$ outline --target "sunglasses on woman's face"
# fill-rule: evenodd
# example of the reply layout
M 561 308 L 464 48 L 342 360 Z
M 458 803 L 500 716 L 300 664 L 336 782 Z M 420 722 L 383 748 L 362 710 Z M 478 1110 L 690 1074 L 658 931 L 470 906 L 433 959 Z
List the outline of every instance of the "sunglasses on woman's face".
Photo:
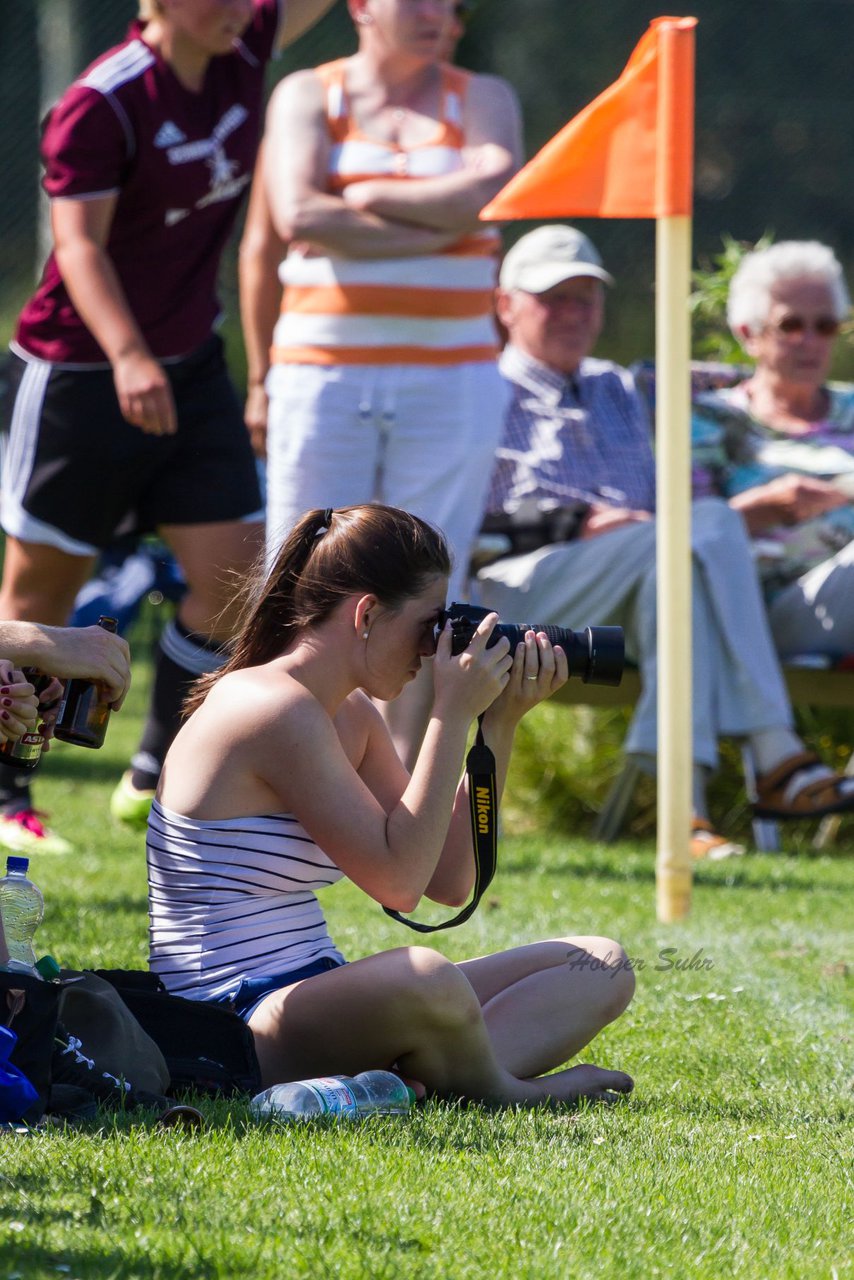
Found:
M 832 316 L 820 316 L 814 320 L 810 320 L 795 314 L 785 315 L 772 326 L 776 330 L 784 336 L 799 336 L 807 332 L 811 332 L 821 337 L 829 338 L 835 336 L 840 330 L 840 321 Z

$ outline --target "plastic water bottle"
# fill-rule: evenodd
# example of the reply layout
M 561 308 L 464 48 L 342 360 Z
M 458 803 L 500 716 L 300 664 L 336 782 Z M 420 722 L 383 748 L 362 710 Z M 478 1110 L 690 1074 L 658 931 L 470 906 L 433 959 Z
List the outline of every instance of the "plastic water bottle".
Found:
M 43 917 L 44 901 L 41 891 L 27 876 L 29 861 L 26 857 L 8 856 L 6 874 L 0 881 L 0 944 L 4 941 L 7 958 L 0 960 L 0 967 L 8 971 L 28 973 L 38 976 L 36 969 L 36 957 L 33 945 L 35 932 Z
M 251 1112 L 258 1118 L 270 1117 L 283 1121 L 291 1121 L 329 1115 L 337 1119 L 357 1120 L 371 1114 L 403 1115 L 409 1112 L 415 1101 L 415 1093 L 394 1073 L 382 1070 L 370 1070 L 353 1077 L 331 1076 L 274 1085 L 255 1096 L 250 1103 Z

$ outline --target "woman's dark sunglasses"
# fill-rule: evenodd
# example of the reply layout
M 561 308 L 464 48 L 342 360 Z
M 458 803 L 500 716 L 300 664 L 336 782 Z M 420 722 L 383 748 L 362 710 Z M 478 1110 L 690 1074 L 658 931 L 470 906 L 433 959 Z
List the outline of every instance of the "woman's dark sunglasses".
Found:
M 812 332 L 821 337 L 833 337 L 839 332 L 841 322 L 832 316 L 821 316 L 811 321 L 801 316 L 792 314 L 784 316 L 772 326 L 784 335 L 789 336 L 800 335 L 807 331 Z

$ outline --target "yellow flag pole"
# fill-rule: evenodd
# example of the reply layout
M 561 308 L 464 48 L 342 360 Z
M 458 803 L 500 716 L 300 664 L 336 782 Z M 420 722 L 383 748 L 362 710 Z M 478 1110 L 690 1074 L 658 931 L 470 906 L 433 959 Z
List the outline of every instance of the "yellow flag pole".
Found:
M 691 215 L 658 216 L 656 223 L 656 394 L 658 781 L 656 889 L 658 919 L 667 923 L 685 918 L 690 911 L 692 878 L 690 843 L 692 798 L 691 563 L 690 344 L 689 300 L 692 228 Z M 664 29 L 660 48 L 658 114 L 662 152 L 658 169 L 658 207 L 673 207 L 667 184 L 678 169 L 672 152 L 687 146 L 689 166 L 693 137 L 684 129 L 686 104 L 679 96 L 678 84 L 693 80 L 693 30 L 689 42 Z M 689 110 L 693 115 L 693 91 Z
M 688 306 L 691 251 L 691 217 L 677 215 L 656 220 L 656 443 L 657 529 L 658 785 L 656 887 L 658 919 L 667 922 L 683 919 L 690 911 L 692 875 L 690 839 L 692 797 L 691 562 L 690 426 L 690 330 Z

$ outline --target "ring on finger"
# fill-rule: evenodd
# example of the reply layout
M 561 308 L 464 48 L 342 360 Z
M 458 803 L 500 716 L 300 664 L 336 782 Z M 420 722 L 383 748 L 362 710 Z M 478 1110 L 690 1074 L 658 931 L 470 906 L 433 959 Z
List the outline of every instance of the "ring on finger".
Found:
M 538 675 L 526 675 L 524 679 L 529 680 L 536 681 L 538 677 L 536 676 Z

